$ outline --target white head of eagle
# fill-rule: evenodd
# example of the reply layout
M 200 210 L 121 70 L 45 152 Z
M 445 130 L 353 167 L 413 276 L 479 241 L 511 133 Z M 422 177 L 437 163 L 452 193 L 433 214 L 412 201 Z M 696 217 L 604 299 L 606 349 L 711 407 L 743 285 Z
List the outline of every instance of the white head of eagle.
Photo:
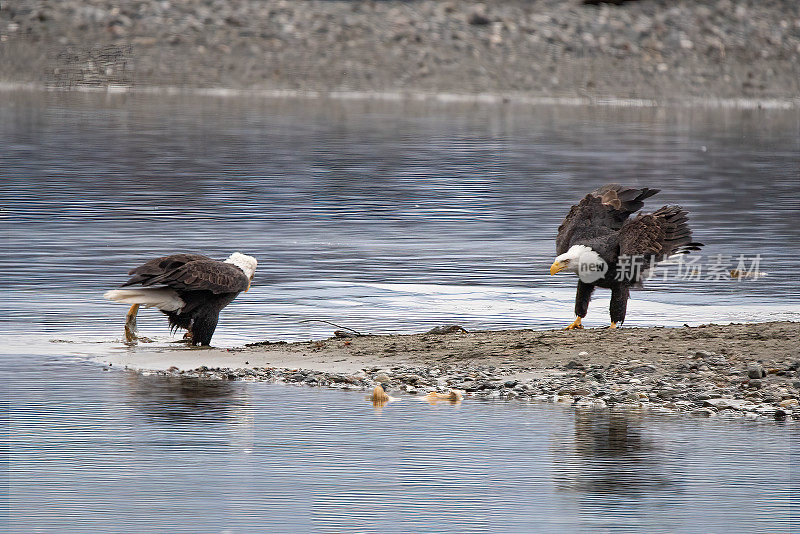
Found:
M 257 261 L 254 257 L 243 254 L 239 252 L 234 252 L 223 262 L 226 263 L 233 264 L 244 272 L 248 279 L 252 280 L 257 267 Z
M 555 261 L 551 267 L 550 273 L 554 274 L 563 270 L 567 270 L 578 274 L 582 281 L 589 283 L 595 282 L 604 276 L 608 267 L 606 263 L 599 254 L 588 246 L 578 244 L 571 247 L 567 252 L 556 257 Z

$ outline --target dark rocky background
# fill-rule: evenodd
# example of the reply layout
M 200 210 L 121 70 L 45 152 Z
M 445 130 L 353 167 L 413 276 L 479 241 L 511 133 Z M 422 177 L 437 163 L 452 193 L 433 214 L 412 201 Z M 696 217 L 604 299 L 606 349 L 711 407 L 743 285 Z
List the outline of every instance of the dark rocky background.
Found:
M 800 95 L 800 3 L 796 0 L 643 0 L 614 4 L 587 5 L 579 0 L 513 0 L 481 3 L 454 0 L 448 1 L 122 0 L 7 0 L 0 2 L 0 81 L 45 83 L 60 86 L 122 84 L 305 90 L 410 91 L 465 93 L 522 93 L 528 95 L 676 99 L 688 97 L 797 99 Z

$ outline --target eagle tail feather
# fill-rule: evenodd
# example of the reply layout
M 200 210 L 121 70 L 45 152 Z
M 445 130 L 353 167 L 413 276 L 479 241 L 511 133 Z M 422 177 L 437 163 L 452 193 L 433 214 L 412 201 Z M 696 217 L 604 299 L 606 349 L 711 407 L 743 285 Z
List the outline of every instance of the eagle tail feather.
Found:
M 688 225 L 688 214 L 681 206 L 677 205 L 670 206 L 666 205 L 654 212 L 653 216 L 657 217 L 661 222 L 660 226 L 664 232 L 664 247 L 666 250 L 666 255 L 670 257 L 689 253 L 693 251 L 699 251 L 704 244 L 692 241 L 692 232 Z
M 174 290 L 167 288 L 139 288 L 135 289 L 121 289 L 108 291 L 102 296 L 106 299 L 133 305 L 138 304 L 147 307 L 156 307 L 163 311 L 176 311 L 182 308 L 185 304 L 184 302 Z

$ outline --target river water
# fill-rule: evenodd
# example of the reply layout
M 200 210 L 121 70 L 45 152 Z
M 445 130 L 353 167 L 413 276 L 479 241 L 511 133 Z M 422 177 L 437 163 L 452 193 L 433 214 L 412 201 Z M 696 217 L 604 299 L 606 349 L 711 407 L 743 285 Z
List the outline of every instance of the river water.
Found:
M 792 424 L 711 421 L 627 413 L 577 413 L 558 407 L 478 401 L 436 408 L 407 399 L 376 413 L 360 393 L 259 384 L 182 381 L 104 369 L 89 360 L 119 349 L 124 308 L 101 300 L 101 293 L 123 281 L 127 270 L 152 256 L 183 250 L 223 257 L 238 249 L 260 260 L 254 286 L 224 311 L 213 344 L 229 347 L 249 341 L 310 339 L 331 335 L 329 321 L 370 333 L 419 331 L 444 323 L 459 323 L 468 329 L 551 328 L 571 321 L 574 276 L 548 276 L 556 228 L 571 204 L 606 181 L 662 188 L 649 207 L 678 202 L 690 211 L 696 238 L 706 244 L 701 269 L 719 254 L 734 269 L 737 256 L 760 257 L 761 279 L 738 281 L 708 279 L 655 281 L 633 295 L 626 326 L 800 319 L 798 272 L 800 265 L 800 116 L 796 111 L 534 107 L 114 95 L 5 93 L 0 104 L 0 155 L 3 237 L 2 360 L 8 429 L 7 510 L 11 532 L 789 532 L 792 503 L 797 505 L 797 433 Z M 139 328 L 161 347 L 173 338 L 159 314 L 143 310 Z M 600 291 L 585 324 L 606 325 L 608 296 Z

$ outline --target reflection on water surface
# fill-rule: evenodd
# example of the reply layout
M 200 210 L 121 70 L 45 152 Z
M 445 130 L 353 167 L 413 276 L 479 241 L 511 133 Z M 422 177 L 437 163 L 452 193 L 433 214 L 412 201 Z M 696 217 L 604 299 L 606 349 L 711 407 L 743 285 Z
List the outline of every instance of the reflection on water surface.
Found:
M 5 358 L 5 383 L 9 384 L 11 532 L 249 532 L 597 532 L 788 532 L 791 491 L 791 426 L 764 422 L 721 421 L 617 412 L 574 412 L 559 406 L 467 400 L 458 405 L 426 403 L 407 395 L 376 412 L 363 393 L 243 382 L 233 383 L 134 375 L 126 371 L 103 371 L 100 366 L 29 356 Z
M 223 257 L 239 249 L 260 259 L 254 287 L 225 310 L 214 340 L 220 347 L 268 339 L 306 339 L 330 335 L 331 327 L 316 318 L 372 333 L 420 331 L 448 322 L 469 328 L 556 327 L 571 319 L 574 279 L 547 276 L 556 229 L 571 203 L 606 180 L 663 188 L 650 207 L 679 202 L 691 211 L 693 228 L 709 254 L 763 254 L 767 282 L 658 283 L 635 295 L 628 309 L 631 326 L 799 318 L 800 229 L 794 219 L 800 204 L 798 115 L 793 112 L 658 109 L 532 108 L 53 94 L 5 94 L 0 104 L 3 282 L 0 378 L 7 387 L 10 532 L 459 532 L 789 532 L 795 431 L 790 425 L 678 419 L 631 413 L 571 412 L 558 407 L 469 401 L 431 404 L 406 398 L 375 410 L 362 393 L 137 375 L 81 362 L 88 356 L 118 351 L 125 309 L 100 300 L 103 291 L 121 282 L 127 269 L 152 256 L 183 250 Z M 140 329 L 159 342 L 147 349 L 157 353 L 171 337 L 159 313 L 141 313 Z M 606 324 L 607 295 L 599 294 L 587 320 L 589 326 Z

